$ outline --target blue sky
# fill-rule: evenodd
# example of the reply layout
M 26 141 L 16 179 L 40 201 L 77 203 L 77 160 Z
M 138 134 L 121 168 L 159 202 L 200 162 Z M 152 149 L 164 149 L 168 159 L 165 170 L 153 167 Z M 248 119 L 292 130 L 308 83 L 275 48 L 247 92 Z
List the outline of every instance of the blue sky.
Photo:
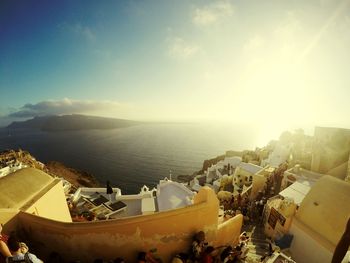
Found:
M 37 115 L 78 113 L 144 120 L 210 120 L 258 123 L 267 127 L 286 126 L 323 125 L 350 127 L 348 100 L 350 96 L 349 77 L 350 59 L 350 4 L 348 0 L 240 1 L 62 1 L 26 1 L 6 0 L 0 2 L 0 124 Z

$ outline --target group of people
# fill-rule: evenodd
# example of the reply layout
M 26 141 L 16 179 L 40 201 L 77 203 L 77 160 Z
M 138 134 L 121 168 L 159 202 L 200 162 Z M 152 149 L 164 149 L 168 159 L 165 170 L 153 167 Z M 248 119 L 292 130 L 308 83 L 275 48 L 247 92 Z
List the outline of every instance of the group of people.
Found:
M 0 263 L 5 263 L 3 262 L 10 263 L 15 262 L 38 263 L 42 263 L 43 261 L 39 259 L 36 255 L 29 252 L 29 248 L 28 247 L 25 243 L 20 241 L 15 232 L 13 232 L 8 236 L 2 233 L 2 224 L 0 227 Z
M 225 263 L 240 262 L 240 260 L 245 258 L 247 251 L 247 243 L 249 238 L 245 232 L 241 234 L 239 243 L 236 247 L 229 246 L 213 248 L 206 240 L 204 231 L 200 231 L 195 234 L 190 249 L 185 253 L 180 253 L 174 256 L 171 262 L 176 263 Z M 24 262 L 27 263 L 43 263 L 43 261 L 34 254 L 30 253 L 27 245 L 19 240 L 14 231 L 8 236 L 2 233 L 2 225 L 0 228 L 0 263 Z M 137 263 L 160 263 L 163 261 L 156 255 L 156 251 L 154 249 L 147 252 L 139 252 L 135 258 Z M 56 263 L 65 262 L 58 253 L 52 252 L 46 262 Z M 122 258 L 115 258 L 117 259 L 107 262 L 112 263 L 126 263 Z M 94 259 L 93 263 L 107 263 L 102 259 Z
M 237 263 L 241 262 L 246 258 L 248 251 L 247 245 L 249 240 L 249 238 L 246 232 L 242 233 L 239 238 L 239 242 L 235 247 L 230 246 L 212 247 L 206 240 L 204 231 L 199 231 L 194 235 L 192 244 L 189 250 L 184 253 L 178 253 L 172 258 L 171 263 Z M 147 252 L 142 251 L 137 254 L 135 262 L 140 263 L 160 263 L 164 262 L 157 256 L 155 248 Z M 108 263 L 125 263 L 124 259 L 118 258 L 113 261 L 108 261 Z M 100 259 L 96 259 L 93 263 L 107 263 L 101 259 Z
M 215 248 L 209 245 L 205 238 L 205 232 L 201 231 L 195 234 L 194 239 L 192 243 L 190 252 L 188 254 L 184 253 L 180 253 L 173 258 L 172 263 L 190 263 L 188 262 L 197 263 L 229 263 L 240 262 L 247 256 L 248 250 L 247 246 L 249 239 L 248 235 L 244 231 L 240 236 L 239 240 L 239 244 L 234 247 L 230 246 L 219 247 Z
M 223 208 L 225 216 L 230 217 L 234 216 L 238 214 L 243 214 L 245 222 L 253 222 L 257 223 L 261 222 L 265 205 L 267 202 L 268 196 L 265 191 L 259 191 L 257 198 L 254 200 L 250 200 L 244 195 L 239 194 L 235 197 L 232 195 L 231 200 L 225 199 L 220 200 L 220 204 Z

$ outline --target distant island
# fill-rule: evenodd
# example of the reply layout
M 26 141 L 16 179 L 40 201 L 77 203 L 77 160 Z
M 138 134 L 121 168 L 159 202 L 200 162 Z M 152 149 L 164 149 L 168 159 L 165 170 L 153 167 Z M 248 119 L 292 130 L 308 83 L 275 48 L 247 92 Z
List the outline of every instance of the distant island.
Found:
M 6 127 L 9 129 L 20 129 L 24 128 L 29 129 L 36 129 L 44 131 L 56 131 L 79 130 L 102 129 L 108 129 L 123 128 L 132 126 L 142 124 L 142 122 L 135 121 L 122 119 L 111 118 L 83 115 L 73 114 L 71 115 L 65 115 L 59 116 L 55 115 L 51 116 L 45 116 L 35 117 L 31 119 L 24 121 L 13 122 Z

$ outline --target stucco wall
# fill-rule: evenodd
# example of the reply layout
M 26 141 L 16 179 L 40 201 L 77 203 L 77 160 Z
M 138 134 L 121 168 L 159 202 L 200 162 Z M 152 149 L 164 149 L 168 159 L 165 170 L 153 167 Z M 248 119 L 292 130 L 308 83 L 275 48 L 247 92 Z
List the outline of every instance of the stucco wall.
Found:
M 290 228 L 292 223 L 293 217 L 285 217 L 286 220 L 285 221 L 284 225 L 282 226 L 280 222 L 277 220 L 275 227 L 273 228 L 269 225 L 268 220 L 269 215 L 271 210 L 269 209 L 266 216 L 266 221 L 264 225 L 264 230 L 265 234 L 269 237 L 272 237 L 274 240 L 277 239 L 281 238 L 284 234 L 287 234 Z M 279 210 L 278 212 L 282 214 Z
M 240 214 L 218 225 L 218 229 L 216 239 L 213 243 L 214 247 L 216 247 L 225 244 L 237 244 L 239 240 L 239 236 L 241 232 L 241 228 L 243 223 L 243 215 Z
M 17 216 L 16 215 L 18 214 L 19 210 L 15 209 L 0 209 L 0 223 L 4 225 L 3 233 L 8 234 L 12 231 L 16 229 L 16 227 L 18 224 Z
M 32 200 L 33 204 L 27 205 L 24 211 L 28 213 L 34 214 L 43 217 L 59 221 L 68 222 L 72 222 L 62 185 L 62 181 L 57 178 L 54 182 L 45 189 L 42 190 L 42 194 L 39 193 L 37 198 Z
M 172 255 L 179 252 L 188 252 L 194 233 L 201 230 L 205 231 L 208 242 L 218 245 L 225 245 L 237 239 L 242 223 L 241 217 L 230 220 L 218 228 L 218 211 L 219 203 L 214 192 L 207 187 L 203 187 L 194 198 L 194 205 L 174 210 L 154 214 L 113 220 L 77 223 L 67 223 L 50 220 L 25 213 L 19 214 L 21 228 L 43 253 L 42 257 L 54 250 L 70 260 L 79 259 L 84 262 L 88 262 L 95 258 L 113 259 L 118 256 L 125 258 L 128 262 L 134 262 L 138 251 L 146 251 L 156 247 L 164 262 L 169 262 Z
M 328 171 L 327 174 L 331 175 L 339 179 L 344 180 L 347 174 L 348 163 L 348 159 L 347 161 L 340 165 Z
M 255 200 L 257 196 L 259 191 L 264 189 L 267 179 L 262 175 L 257 174 L 253 175 L 252 189 L 251 192 L 249 199 L 251 200 Z
M 331 176 L 324 176 L 316 183 L 313 186 L 302 202 L 296 214 L 296 218 L 312 230 L 318 233 L 335 246 L 343 233 L 347 220 L 350 215 L 350 184 L 344 181 L 335 178 Z
M 311 263 L 315 262 L 320 263 L 327 263 L 331 262 L 332 257 L 335 247 L 326 240 L 324 238 L 308 228 L 296 219 L 294 219 L 292 225 L 290 229 L 290 234 L 294 235 L 290 250 L 293 258 L 296 262 L 301 263 Z
M 293 221 L 290 231 L 294 236 L 291 249 L 293 256 L 298 263 L 309 262 L 331 262 L 333 252 L 340 238 L 344 231 L 347 220 L 350 214 L 350 184 L 330 176 L 324 176 L 314 185 L 304 199 Z

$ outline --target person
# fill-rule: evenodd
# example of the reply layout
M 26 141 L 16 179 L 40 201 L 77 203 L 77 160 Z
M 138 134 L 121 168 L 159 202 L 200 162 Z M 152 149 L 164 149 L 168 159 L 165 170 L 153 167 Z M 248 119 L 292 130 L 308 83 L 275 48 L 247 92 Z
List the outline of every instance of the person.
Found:
M 10 250 L 9 249 L 7 245 L 8 237 L 8 236 L 2 233 L 2 229 L 3 225 L 1 223 L 0 226 L 0 263 L 4 263 L 6 258 L 7 257 L 11 256 Z
M 13 232 L 9 237 L 8 242 L 8 247 L 11 252 L 12 256 L 10 256 L 6 258 L 6 262 L 9 263 L 19 261 L 23 261 L 35 263 L 44 263 L 40 259 L 36 257 L 36 255 L 29 253 L 27 247 L 21 247 L 21 243 L 17 237 Z M 26 253 L 21 253 L 24 252 Z
M 139 252 L 137 258 L 137 263 L 146 263 L 147 261 L 146 262 L 146 257 L 147 253 L 142 251 L 143 252 Z
M 153 248 L 149 250 L 147 254 L 146 252 L 146 262 L 149 263 L 158 263 L 162 262 L 162 261 L 157 254 L 157 248 Z
M 235 199 L 233 194 L 230 201 L 230 208 L 231 210 L 235 210 Z
M 159 262 L 155 259 L 154 259 L 151 253 L 152 252 L 147 253 L 143 251 L 141 252 L 139 252 L 137 258 L 137 262 L 140 263 L 154 263 Z
M 4 263 L 6 258 L 11 256 L 10 250 L 9 249 L 6 243 L 2 240 L 0 240 L 0 263 Z
M 244 230 L 244 233 L 243 231 L 239 237 L 239 242 L 242 243 L 240 242 L 245 242 L 245 244 L 247 244 L 250 238 Z
M 242 197 L 240 193 L 238 193 L 237 198 L 237 206 L 240 207 L 241 207 Z
M 341 263 L 350 245 L 350 216 L 349 218 L 346 225 L 345 230 L 336 247 L 333 255 L 331 263 Z
M 208 244 L 205 240 L 205 234 L 203 231 L 199 231 L 201 232 L 196 233 L 194 237 L 194 241 L 193 241 L 191 249 L 192 257 L 193 260 L 199 262 Z
M 272 256 L 274 252 L 274 248 L 272 243 L 272 239 L 271 238 L 267 238 L 268 244 L 268 249 L 269 249 L 268 253 L 265 253 L 260 259 L 261 262 L 265 262 L 266 258 L 268 258 Z
M 106 192 L 109 196 L 110 201 L 113 201 L 111 200 L 112 198 L 113 190 L 111 186 L 110 187 L 110 183 L 111 182 L 107 181 Z
M 262 198 L 258 203 L 257 205 L 259 218 L 261 218 L 263 214 L 264 206 L 264 202 Z
M 203 254 L 202 253 L 201 261 L 199 262 L 204 263 L 212 263 L 214 262 L 214 258 L 213 254 L 214 250 L 214 247 L 210 246 L 207 246 Z
M 247 256 L 249 248 L 247 246 L 245 242 L 241 242 L 239 246 L 240 246 L 240 252 L 238 258 L 242 260 L 246 260 L 245 259 Z
M 242 248 L 241 245 L 236 245 L 234 249 L 234 254 L 237 258 L 241 258 L 240 257 L 242 253 L 241 248 Z
M 115 263 L 125 263 L 124 259 L 119 257 L 117 258 L 112 262 Z
M 238 261 L 237 260 L 237 253 L 234 252 L 232 247 L 231 246 L 227 246 L 221 253 L 220 256 L 220 262 L 226 263 L 230 263 Z
M 188 262 L 189 258 L 188 254 L 184 253 L 180 253 L 176 255 L 175 255 L 171 262 L 172 263 L 184 263 Z
M 20 249 L 21 253 L 25 254 L 26 253 L 30 250 L 29 249 L 27 245 L 23 242 L 18 243 L 20 244 Z
M 51 252 L 47 261 L 49 263 L 60 263 L 64 262 L 63 258 L 61 256 L 58 252 L 52 251 L 54 252 Z

